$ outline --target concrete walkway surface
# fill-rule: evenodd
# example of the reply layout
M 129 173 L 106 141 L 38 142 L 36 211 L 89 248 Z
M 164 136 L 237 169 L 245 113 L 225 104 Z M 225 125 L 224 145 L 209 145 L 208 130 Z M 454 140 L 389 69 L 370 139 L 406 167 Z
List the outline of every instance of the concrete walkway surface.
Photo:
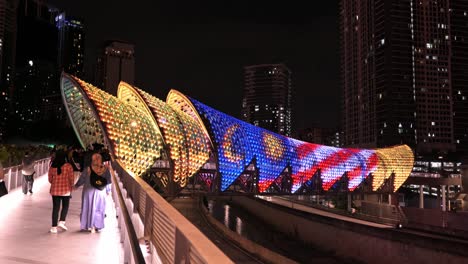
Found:
M 52 208 L 52 199 L 49 193 L 50 185 L 47 179 L 47 174 L 34 180 L 33 194 L 24 195 L 19 187 L 0 199 L 0 264 L 16 264 L 20 263 L 41 264 L 109 263 L 123 263 L 123 248 L 120 242 L 120 235 L 115 213 L 114 204 L 110 195 L 108 198 L 105 223 L 105 228 L 98 233 L 80 232 L 81 188 L 73 192 L 66 222 L 69 231 L 61 231 L 57 234 L 50 233 Z

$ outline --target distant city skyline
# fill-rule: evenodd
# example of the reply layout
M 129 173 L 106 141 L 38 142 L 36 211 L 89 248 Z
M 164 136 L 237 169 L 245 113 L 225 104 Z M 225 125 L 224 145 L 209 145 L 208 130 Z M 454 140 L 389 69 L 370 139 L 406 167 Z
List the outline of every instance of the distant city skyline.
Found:
M 293 108 L 296 129 L 317 125 L 332 127 L 339 125 L 340 116 L 339 53 L 338 1 L 325 1 L 318 3 L 312 8 L 306 7 L 304 3 L 276 6 L 263 1 L 253 3 L 245 1 L 223 4 L 216 2 L 175 4 L 171 3 L 156 3 L 156 8 L 143 2 L 131 4 L 116 2 L 86 0 L 77 2 L 52 0 L 49 3 L 77 18 L 82 18 L 86 26 L 86 51 L 85 55 L 86 73 L 89 80 L 96 61 L 96 49 L 106 39 L 121 39 L 135 44 L 135 84 L 164 99 L 170 89 L 174 88 L 217 109 L 239 118 L 241 114 L 243 67 L 248 65 L 270 63 L 284 63 L 293 73 L 293 96 L 298 98 Z
M 378 1 L 341 0 L 341 21 L 342 75 L 344 87 L 344 114 L 343 127 L 346 146 L 373 148 L 401 144 L 409 144 L 417 154 L 428 154 L 433 153 L 437 156 L 457 151 L 458 155 L 467 154 L 468 138 L 468 101 L 465 96 L 468 92 L 466 77 L 468 64 L 467 48 L 468 33 L 467 18 L 468 2 L 464 0 L 434 1 L 398 1 L 394 2 Z

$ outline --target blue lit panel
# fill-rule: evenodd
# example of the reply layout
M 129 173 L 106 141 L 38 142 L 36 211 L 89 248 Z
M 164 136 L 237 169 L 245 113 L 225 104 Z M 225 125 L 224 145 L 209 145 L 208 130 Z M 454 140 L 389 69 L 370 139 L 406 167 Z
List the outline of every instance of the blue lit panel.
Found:
M 195 100 L 191 99 L 192 103 L 200 114 L 208 121 L 218 155 L 219 163 L 219 169 L 222 176 L 222 184 L 221 189 L 225 190 L 234 182 L 255 157 L 256 165 L 258 172 L 258 188 L 259 192 L 264 192 L 282 172 L 286 168 L 291 155 L 288 138 L 282 136 L 252 125 L 215 110 Z
M 250 146 L 253 147 L 256 159 L 256 164 L 259 171 L 258 175 L 259 179 L 259 184 L 258 188 L 259 192 L 263 192 L 272 184 L 274 180 L 278 178 L 287 165 L 291 157 L 288 138 L 283 136 L 255 126 L 247 124 L 249 133 Z
M 348 168 L 347 169 L 348 175 L 347 173 L 348 179 L 348 188 L 351 192 L 360 185 L 370 173 L 374 172 L 376 168 L 378 160 L 375 151 L 371 150 L 367 150 L 361 149 L 363 150 L 351 150 L 354 152 L 352 156 L 346 163 Z
M 244 129 L 245 125 L 240 124 L 243 122 L 213 109 L 195 100 L 191 99 L 192 103 L 202 117 L 209 123 L 208 126 L 211 134 L 212 140 L 218 154 L 219 169 L 221 176 L 221 190 L 224 191 L 233 183 L 250 163 L 253 158 L 253 153 L 254 149 L 250 150 L 249 145 L 248 137 Z

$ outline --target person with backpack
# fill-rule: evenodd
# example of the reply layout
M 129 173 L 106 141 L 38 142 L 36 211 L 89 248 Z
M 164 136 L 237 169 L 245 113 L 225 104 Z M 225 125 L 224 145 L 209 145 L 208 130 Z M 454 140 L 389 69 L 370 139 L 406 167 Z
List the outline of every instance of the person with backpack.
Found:
M 65 224 L 66 218 L 68 213 L 69 205 L 74 184 L 74 174 L 72 165 L 66 161 L 66 153 L 62 150 L 58 150 L 53 161 L 48 173 L 48 180 L 51 185 L 50 189 L 50 193 L 52 196 L 53 205 L 52 216 L 52 226 L 50 230 L 51 233 L 58 233 L 57 227 L 65 231 L 68 229 Z M 60 219 L 59 216 L 59 210 L 60 212 Z

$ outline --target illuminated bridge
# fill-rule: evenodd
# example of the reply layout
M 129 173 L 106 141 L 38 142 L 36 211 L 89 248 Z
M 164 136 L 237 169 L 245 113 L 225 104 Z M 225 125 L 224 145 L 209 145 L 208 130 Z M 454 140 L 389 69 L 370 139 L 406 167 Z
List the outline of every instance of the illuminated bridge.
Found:
M 190 178 L 195 177 L 211 192 L 223 192 L 230 191 L 234 185 L 240 187 L 242 191 L 249 193 L 269 193 L 288 194 L 301 193 L 310 190 L 325 192 L 338 188 L 354 191 L 358 188 L 369 192 L 378 191 L 385 187 L 387 192 L 395 192 L 404 182 L 410 174 L 414 159 L 411 149 L 405 145 L 376 149 L 337 148 L 310 143 L 283 136 L 244 122 L 214 109 L 175 90 L 170 91 L 165 102 L 138 88 L 123 82 L 119 84 L 117 97 L 111 95 L 102 90 L 71 75 L 63 74 L 61 81 L 63 99 L 71 122 L 81 144 L 84 148 L 96 142 L 105 145 L 123 169 L 134 176 L 140 176 L 152 183 L 153 187 L 165 195 L 174 195 L 186 186 Z
M 347 193 L 349 210 L 352 193 L 393 193 L 406 181 L 412 169 L 414 157 L 410 148 L 405 145 L 376 149 L 337 148 L 309 143 L 279 135 L 236 119 L 212 108 L 175 90 L 170 91 L 165 101 L 123 82 L 119 84 L 117 96 L 113 96 L 71 75 L 63 74 L 61 80 L 61 91 L 70 121 L 82 146 L 87 147 L 95 143 L 103 144 L 111 153 L 112 193 L 106 213 L 106 228 L 99 234 L 89 236 L 72 230 L 79 227 L 80 191 L 74 193 L 67 224 L 71 230 L 57 234 L 48 234 L 51 206 L 47 178 L 48 159 L 36 162 L 38 177 L 33 195 L 23 196 L 19 187 L 22 183 L 21 165 L 4 169 L 5 182 L 11 192 L 0 199 L 1 216 L 10 221 L 8 228 L 0 229 L 0 262 L 15 263 L 86 263 L 106 261 L 116 263 L 259 263 L 249 252 L 269 263 L 292 263 L 274 250 L 268 250 L 227 230 L 208 213 L 199 196 L 193 194 L 194 199 L 172 199 L 194 204 L 177 211 L 176 204 L 167 202 L 190 184 L 204 186 L 206 193 L 225 194 L 232 205 L 238 205 L 282 234 L 288 234 L 299 240 L 345 257 L 368 263 L 424 263 L 435 262 L 466 263 L 468 242 L 455 237 L 433 234 L 434 230 L 466 232 L 466 216 L 461 213 L 453 213 L 413 208 L 406 215 L 397 205 L 367 202 L 366 213 L 376 209 L 376 217 L 398 217 L 397 221 L 412 224 L 419 223 L 410 219 L 428 219 L 430 226 L 429 233 L 374 222 L 374 214 L 363 218 L 331 210 L 320 210 L 301 200 L 302 195 L 292 197 L 275 197 L 279 195 L 312 194 Z M 50 259 L 57 247 L 63 248 L 65 258 Z M 198 216 L 198 221 L 183 216 L 188 212 Z M 197 222 L 204 222 L 207 228 L 200 228 Z

